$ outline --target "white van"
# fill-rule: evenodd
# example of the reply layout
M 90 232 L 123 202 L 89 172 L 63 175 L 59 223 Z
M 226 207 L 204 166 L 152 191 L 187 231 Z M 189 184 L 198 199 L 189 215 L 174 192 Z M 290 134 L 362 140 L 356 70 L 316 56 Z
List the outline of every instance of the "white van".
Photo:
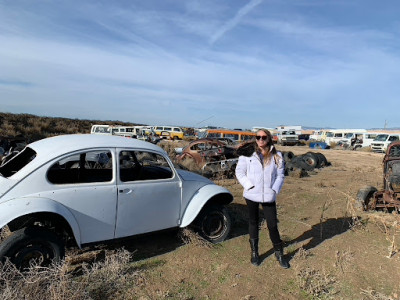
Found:
M 384 134 L 380 132 L 368 132 L 366 133 L 360 133 L 356 134 L 356 141 L 353 147 L 353 150 L 357 150 L 361 148 L 368 147 L 370 147 L 373 140 L 380 134 Z
M 92 125 L 90 134 L 100 134 L 111 135 L 111 127 L 110 125 L 106 125 L 102 124 L 104 125 Z
M 137 138 L 141 137 L 143 135 L 141 129 L 135 126 L 115 126 L 117 127 L 112 127 L 111 132 L 112 130 L 112 135 L 117 135 L 126 137 Z
M 335 129 L 333 130 L 327 131 L 325 141 L 329 146 L 332 143 L 337 143 L 341 142 L 342 144 L 346 144 L 351 145 L 351 140 L 356 138 L 354 136 L 358 133 L 363 133 L 368 131 L 364 129 Z
M 309 140 L 312 141 L 320 141 L 324 142 L 325 140 L 327 131 L 325 130 L 317 130 L 313 132 L 314 133 L 310 135 Z
M 386 133 L 384 134 L 380 134 L 375 138 L 371 144 L 371 148 L 373 152 L 385 153 L 389 144 L 393 143 L 392 142 L 400 140 L 400 135 L 398 134 L 390 134 Z
M 104 125 L 93 125 L 91 129 L 91 134 L 115 135 L 116 135 L 133 138 L 141 138 L 143 135 L 142 130 L 141 132 L 140 127 L 136 126 L 122 126 L 106 125 L 102 124 Z

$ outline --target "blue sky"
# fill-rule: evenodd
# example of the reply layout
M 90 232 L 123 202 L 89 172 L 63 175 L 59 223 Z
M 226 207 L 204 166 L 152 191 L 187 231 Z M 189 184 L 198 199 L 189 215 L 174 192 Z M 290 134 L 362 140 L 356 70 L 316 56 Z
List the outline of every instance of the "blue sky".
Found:
M 344 0 L 327 1 L 319 0 L 145 0 L 81 1 L 65 0 L 0 0 L 0 111 L 82 119 L 118 120 L 136 123 L 193 126 L 213 125 L 234 128 L 250 128 L 254 126 L 302 125 L 315 127 L 358 128 L 390 127 L 400 127 L 399 107 L 400 91 L 400 1 Z

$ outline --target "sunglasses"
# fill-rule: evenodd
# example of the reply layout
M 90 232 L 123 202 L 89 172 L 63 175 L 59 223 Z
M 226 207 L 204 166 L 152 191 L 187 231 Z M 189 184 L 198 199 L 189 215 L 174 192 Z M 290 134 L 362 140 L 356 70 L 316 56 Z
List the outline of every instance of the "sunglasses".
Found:
M 261 140 L 259 139 L 266 140 L 267 138 L 267 136 L 256 136 L 256 140 Z

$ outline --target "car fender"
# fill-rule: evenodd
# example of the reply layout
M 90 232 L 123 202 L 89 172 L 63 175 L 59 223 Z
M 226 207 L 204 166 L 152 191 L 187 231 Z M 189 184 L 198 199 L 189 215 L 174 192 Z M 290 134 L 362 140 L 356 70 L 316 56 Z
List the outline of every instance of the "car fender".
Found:
M 14 199 L 4 202 L 0 204 L 0 228 L 2 228 L 10 222 L 16 219 L 16 218 L 35 213 L 53 213 L 59 215 L 65 219 L 68 223 L 71 228 L 76 242 L 79 247 L 81 246 L 81 242 L 80 231 L 78 224 L 75 218 L 71 212 L 66 207 L 59 203 L 51 199 L 46 198 L 32 197 L 21 197 L 23 198 Z
M 180 227 L 185 227 L 191 224 L 198 215 L 202 209 L 207 203 L 211 199 L 218 195 L 229 195 L 230 200 L 225 202 L 224 204 L 227 204 L 233 201 L 233 197 L 229 191 L 229 190 L 223 187 L 213 184 L 209 184 L 200 188 L 194 195 L 189 202 L 185 209 L 183 213 L 181 222 Z

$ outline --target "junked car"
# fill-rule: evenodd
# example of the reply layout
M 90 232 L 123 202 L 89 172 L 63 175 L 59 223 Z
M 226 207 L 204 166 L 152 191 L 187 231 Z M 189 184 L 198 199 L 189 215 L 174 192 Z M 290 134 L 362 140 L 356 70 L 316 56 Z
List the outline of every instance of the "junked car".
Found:
M 178 153 L 176 156 L 176 160 L 181 167 L 189 162 L 189 166 L 193 162 L 196 167 L 193 171 L 196 169 L 204 176 L 209 178 L 221 175 L 230 178 L 234 176 L 234 171 L 236 167 L 238 159 L 238 155 L 236 153 L 237 144 L 234 146 L 227 144 L 225 140 L 221 140 L 218 138 L 204 138 L 192 142 L 183 149 L 174 149 Z
M 228 236 L 231 225 L 226 205 L 233 201 L 233 197 L 228 190 L 197 174 L 182 170 L 175 169 L 166 152 L 156 145 L 143 141 L 115 136 L 83 134 L 51 137 L 29 144 L 19 153 L 0 167 L 0 228 L 8 227 L 12 234 L 0 242 L 0 262 L 8 259 L 20 268 L 25 269 L 35 261 L 45 266 L 54 260 L 60 260 L 64 255 L 64 246 L 66 241 L 73 241 L 79 248 L 86 244 L 110 240 L 172 228 L 179 228 L 191 226 L 204 238 L 214 243 L 222 242 Z
M 395 210 L 400 213 L 400 141 L 395 141 L 388 146 L 386 153 L 383 159 L 383 189 L 379 190 L 375 187 L 369 186 L 362 187 L 358 192 L 357 197 L 356 207 L 365 210 L 378 210 L 391 211 Z
M 176 158 L 179 162 L 186 159 L 191 159 L 195 161 L 199 166 L 202 166 L 208 162 L 213 161 L 229 158 L 235 157 L 234 152 L 234 147 L 226 145 L 226 143 L 214 138 L 202 138 L 204 139 L 199 139 L 192 142 L 180 151 Z

